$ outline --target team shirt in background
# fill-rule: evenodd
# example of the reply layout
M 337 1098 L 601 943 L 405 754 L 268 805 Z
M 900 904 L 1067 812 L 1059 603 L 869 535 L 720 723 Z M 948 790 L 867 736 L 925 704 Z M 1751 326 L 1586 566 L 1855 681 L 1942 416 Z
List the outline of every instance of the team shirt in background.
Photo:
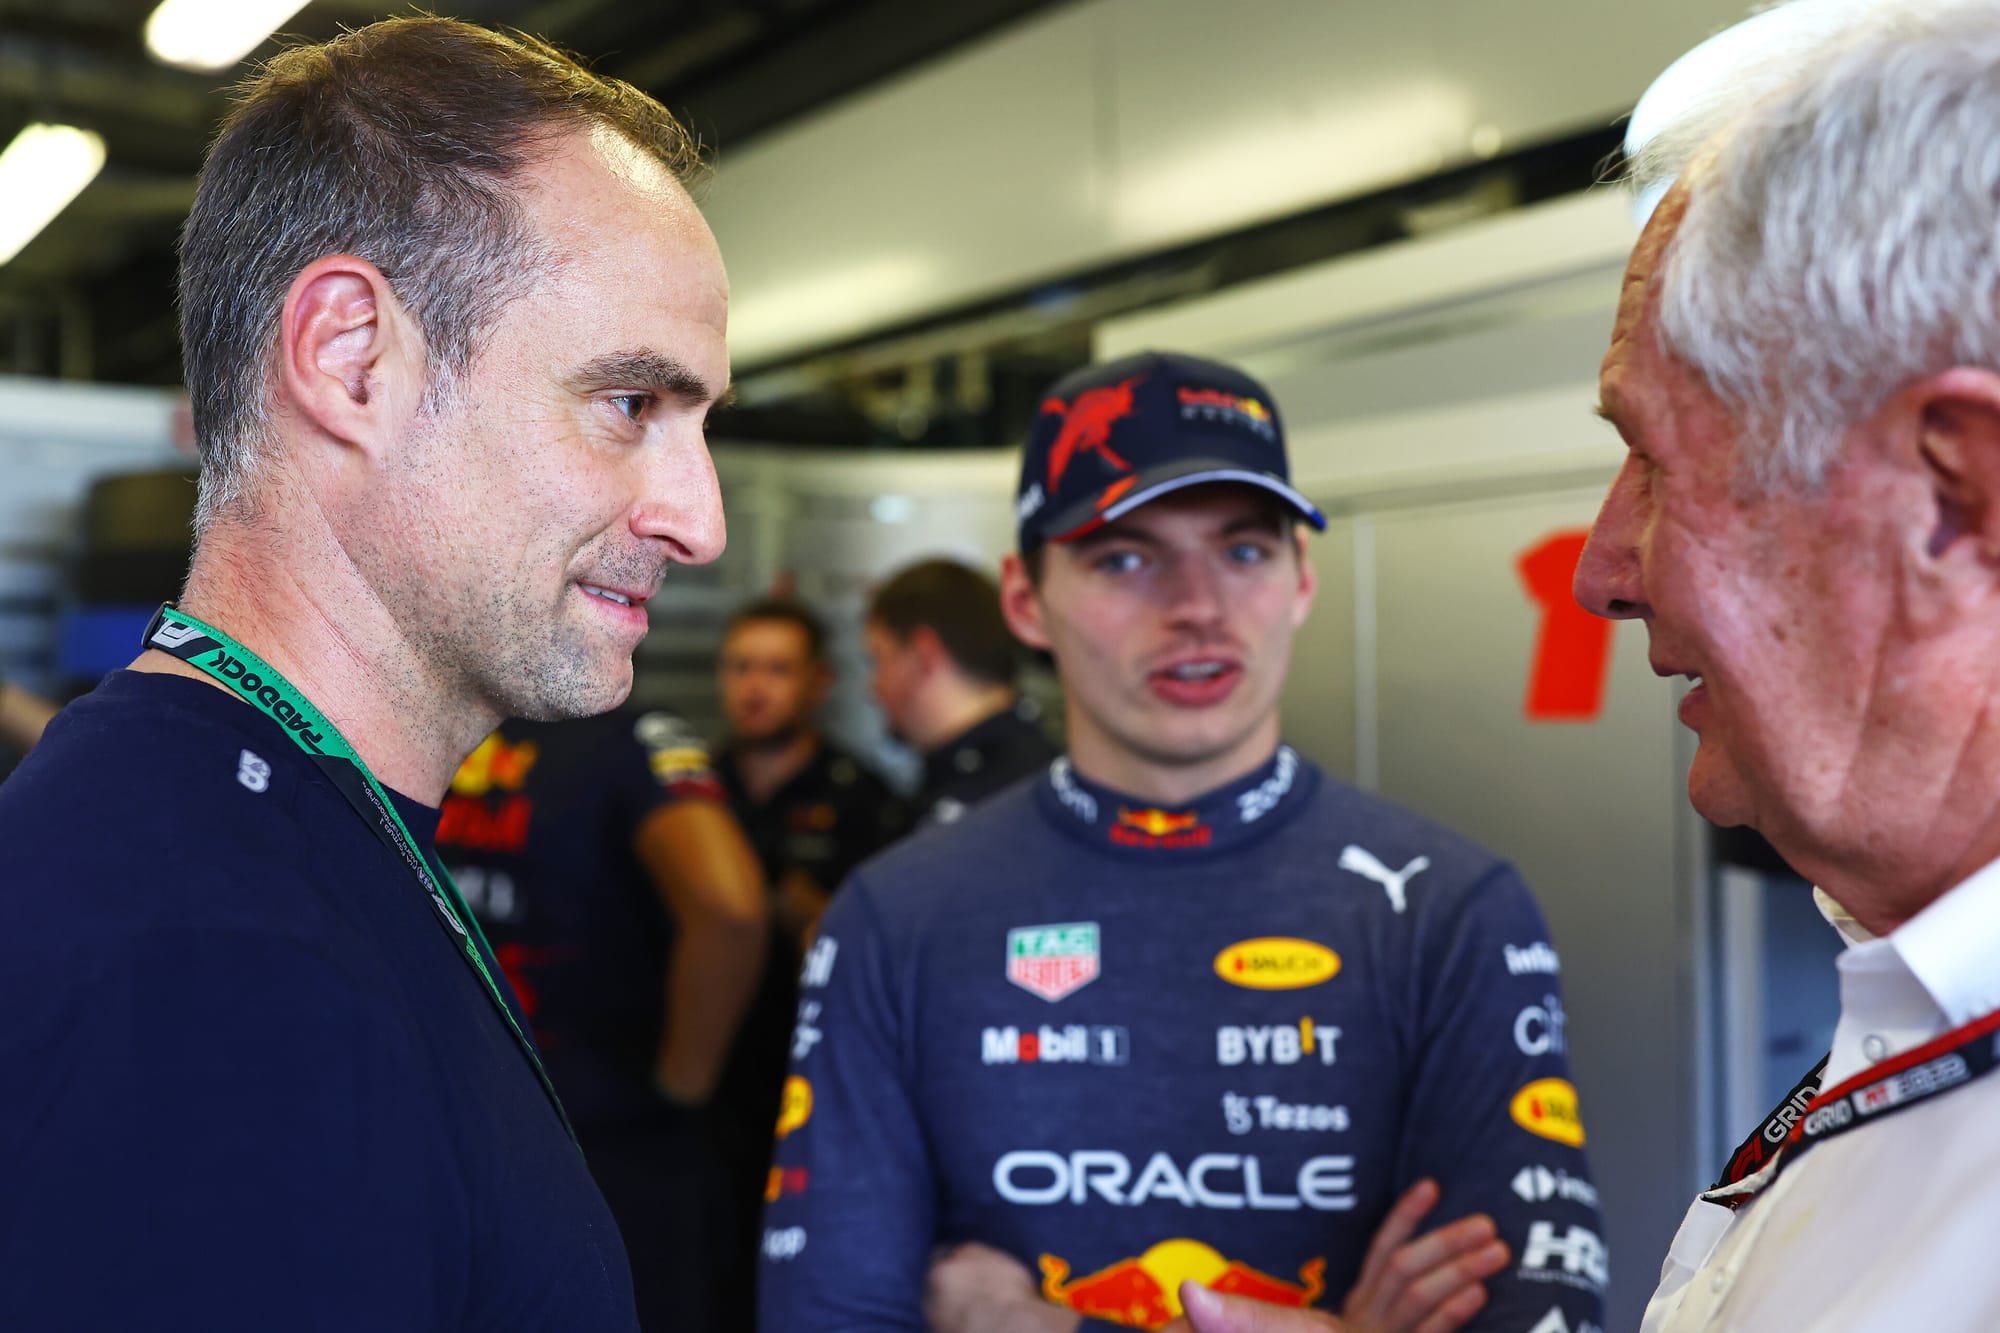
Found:
M 922 1329 L 922 1285 L 936 1245 L 980 1239 L 1024 1262 L 1049 1300 L 1110 1324 L 1157 1329 L 1176 1313 L 1181 1278 L 1283 1304 L 1338 1309 L 1389 1206 L 1417 1178 L 1435 1177 L 1443 1191 L 1430 1225 L 1485 1211 L 1514 1255 L 1470 1328 L 1511 1333 L 1600 1333 L 1608 1259 L 1567 1060 L 1558 958 L 1531 896 L 1511 867 L 1439 826 L 1333 781 L 1286 746 L 1258 771 L 1183 808 L 1167 810 L 1081 779 L 1066 762 L 866 865 L 835 898 L 804 971 L 763 1233 L 762 1328 Z
M 661 1103 L 652 1081 L 665 1011 L 664 981 L 674 924 L 635 849 L 636 832 L 653 811 L 679 801 L 724 799 L 699 736 L 671 712 L 619 713 L 553 723 L 508 720 L 463 761 L 444 800 L 437 841 L 441 855 L 483 927 L 531 1023 L 543 1061 L 580 1136 L 585 1138 L 651 1117 Z
M 675 925 L 635 848 L 639 829 L 655 811 L 678 802 L 723 800 L 702 740 L 671 712 L 620 712 L 557 722 L 506 721 L 463 761 L 444 800 L 438 838 L 439 851 L 481 922 L 529 1020 L 543 1059 L 626 1242 L 642 1328 L 697 1333 L 720 1328 L 729 1299 L 719 1276 L 727 1252 L 717 1220 L 743 1205 L 730 1193 L 705 1116 L 667 1102 L 655 1088 L 654 1072 L 665 1017 L 667 972 Z

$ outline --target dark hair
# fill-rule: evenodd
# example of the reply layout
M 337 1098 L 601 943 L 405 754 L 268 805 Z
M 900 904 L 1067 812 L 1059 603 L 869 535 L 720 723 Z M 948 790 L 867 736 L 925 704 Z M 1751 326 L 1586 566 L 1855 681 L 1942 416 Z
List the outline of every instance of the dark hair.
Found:
M 918 627 L 931 628 L 956 666 L 969 677 L 991 684 L 1011 684 L 1016 676 L 1020 650 L 1002 615 L 997 585 L 982 572 L 950 559 L 932 559 L 915 564 L 894 575 L 876 590 L 866 617 L 906 641 Z
M 204 476 L 197 525 L 243 496 L 267 422 L 267 383 L 283 300 L 297 273 L 320 257 L 349 252 L 377 266 L 416 321 L 427 346 L 427 406 L 444 403 L 502 309 L 532 281 L 536 256 L 511 183 L 563 134 L 601 124 L 625 135 L 691 188 L 704 170 L 699 145 L 662 106 L 630 85 L 597 76 L 554 47 L 525 34 L 502 34 L 441 17 L 394 18 L 277 55 L 235 91 L 237 99 L 208 155 L 181 239 L 179 294 L 183 364 Z
M 792 598 L 774 596 L 759 599 L 740 608 L 731 615 L 725 625 L 723 635 L 725 640 L 744 624 L 756 622 L 779 622 L 791 624 L 801 631 L 806 641 L 809 661 L 823 664 L 826 660 L 826 628 L 819 616 L 803 604 Z

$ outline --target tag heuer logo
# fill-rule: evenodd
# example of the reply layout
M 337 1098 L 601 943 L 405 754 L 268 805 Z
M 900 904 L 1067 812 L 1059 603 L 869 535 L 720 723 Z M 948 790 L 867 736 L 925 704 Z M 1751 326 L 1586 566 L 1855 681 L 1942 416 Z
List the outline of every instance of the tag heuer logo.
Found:
M 1059 1001 L 1099 976 L 1099 928 L 1096 922 L 1027 927 L 1010 930 L 1007 943 L 1007 978 L 1014 984 L 1050 1002 Z

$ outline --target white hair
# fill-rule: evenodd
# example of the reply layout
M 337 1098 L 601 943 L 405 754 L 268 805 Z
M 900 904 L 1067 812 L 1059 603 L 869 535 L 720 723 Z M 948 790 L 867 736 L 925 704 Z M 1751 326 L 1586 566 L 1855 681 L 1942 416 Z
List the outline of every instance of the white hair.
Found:
M 1690 201 L 1659 269 L 1662 346 L 1696 370 L 1744 423 L 1743 461 L 1757 484 L 1816 487 L 1836 459 L 1847 431 L 1905 384 L 1959 365 L 2000 367 L 2000 0 L 1928 0 L 1924 4 L 1884 6 L 1844 23 L 1834 36 L 1778 49 L 1756 74 L 1744 73 L 1727 105 L 1711 101 L 1656 138 L 1638 165 L 1646 179 L 1691 170 Z

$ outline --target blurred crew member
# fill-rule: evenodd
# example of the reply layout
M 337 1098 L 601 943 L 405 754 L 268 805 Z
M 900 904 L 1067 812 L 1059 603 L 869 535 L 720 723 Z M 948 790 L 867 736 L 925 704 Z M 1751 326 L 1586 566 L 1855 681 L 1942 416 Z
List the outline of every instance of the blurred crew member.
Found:
M 719 662 L 719 688 L 728 737 L 716 756 L 715 772 L 758 857 L 772 896 L 772 933 L 756 996 L 727 1065 L 717 1101 L 742 1222 L 728 1282 L 747 1295 L 755 1286 L 759 1212 L 794 1026 L 798 961 L 833 891 L 856 866 L 907 827 L 903 808 L 883 781 L 823 734 L 817 719 L 833 683 L 824 627 L 814 612 L 790 598 L 768 598 L 743 606 L 725 627 Z
M 1181 1279 L 1279 1304 L 1340 1308 L 1352 1329 L 1578 1330 L 1601 1323 L 1605 1256 L 1566 1059 L 1558 960 L 1535 904 L 1513 869 L 1454 833 L 1331 779 L 1279 740 L 1278 695 L 1317 584 L 1299 525 L 1324 519 L 1289 482 L 1279 418 L 1268 391 L 1234 369 L 1186 357 L 1151 354 L 1081 371 L 1052 388 L 1028 440 L 1017 501 L 1020 552 L 1002 568 L 1002 606 L 1019 637 L 1052 653 L 1064 683 L 1071 752 L 1047 772 L 867 864 L 835 898 L 805 968 L 779 1152 L 768 1183 L 762 1311 L 766 1330 L 849 1327 L 1069 1333 L 1083 1320 L 1159 1329 L 1181 1314 Z M 1428 1214 L 1457 1220 L 1412 1240 Z M 969 1243 L 932 1264 L 939 1243 Z
M 871 688 L 892 733 L 923 753 L 923 780 L 911 807 L 916 824 L 953 823 L 973 804 L 1047 767 L 1058 752 L 1015 687 L 1020 649 L 1001 612 L 997 587 L 984 573 L 949 559 L 924 560 L 897 573 L 877 589 L 868 612 L 864 634 L 872 664 Z
M 853 868 L 903 830 L 907 814 L 882 779 L 823 735 L 817 719 L 834 683 L 823 624 L 811 610 L 791 599 L 769 598 L 739 608 L 726 626 L 719 663 L 720 696 L 728 734 L 715 769 L 775 891 L 778 924 L 796 957 L 832 893 Z
M 437 844 L 511 983 L 628 1249 L 642 1328 L 708 1333 L 742 1297 L 720 1286 L 729 1230 L 717 1220 L 730 1201 L 704 1111 L 757 983 L 766 940 L 766 894 L 755 856 L 730 813 L 700 737 L 670 712 L 617 712 L 581 721 L 503 723 L 462 763 L 444 800 Z
M 434 850 L 439 805 L 460 762 L 505 716 L 586 717 L 625 699 L 650 597 L 672 563 L 705 563 L 721 552 L 725 529 L 703 420 L 727 386 L 727 283 L 713 239 L 685 188 L 700 166 L 695 143 L 658 103 L 532 41 L 429 17 L 390 20 L 279 53 L 244 86 L 208 156 L 181 242 L 179 311 L 201 474 L 197 543 L 181 603 L 154 618 L 139 658 L 63 711 L 0 794 L 7 922 L 0 939 L 0 1274 L 0 1329 L 633 1331 L 637 1327 L 626 1256 L 501 971 Z

